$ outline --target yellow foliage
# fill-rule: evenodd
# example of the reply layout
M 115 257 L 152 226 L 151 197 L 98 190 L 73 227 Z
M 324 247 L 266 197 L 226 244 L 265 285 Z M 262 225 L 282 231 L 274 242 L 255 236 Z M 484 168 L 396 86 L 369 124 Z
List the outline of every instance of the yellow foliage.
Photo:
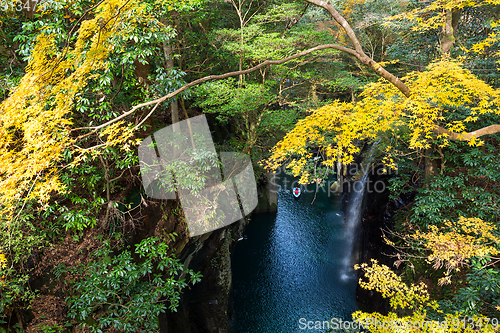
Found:
M 340 131 L 342 125 L 346 123 L 346 118 L 350 113 L 353 104 L 335 102 L 314 111 L 311 115 L 304 119 L 299 121 L 294 129 L 285 136 L 283 140 L 274 147 L 272 158 L 267 161 L 267 167 L 271 169 L 275 169 L 285 162 L 290 155 L 298 156 L 286 166 L 291 169 L 293 173 L 297 175 L 301 173 L 309 152 L 307 148 L 313 145 L 327 148 L 326 149 L 327 156 L 334 156 L 337 152 L 328 148 L 332 147 L 326 143 L 326 137 L 331 133 L 335 133 Z M 306 171 L 302 176 L 301 183 L 307 183 L 311 177 Z M 342 149 L 342 138 L 338 137 L 338 149 Z M 333 162 L 329 161 L 330 165 Z
M 362 324 L 364 328 L 373 333 L 414 332 L 451 333 L 456 332 L 479 332 L 495 333 L 498 325 L 492 324 L 490 318 L 480 316 L 468 317 L 461 313 L 452 313 L 443 314 L 437 302 L 430 299 L 424 283 L 409 286 L 387 266 L 378 264 L 377 260 L 372 260 L 370 265 L 364 263 L 354 268 L 363 270 L 365 274 L 359 283 L 362 288 L 380 292 L 384 298 L 389 298 L 392 310 L 386 315 L 378 313 L 368 313 L 360 311 L 353 312 L 353 319 Z M 440 314 L 441 320 L 430 319 L 428 315 L 430 311 Z
M 434 135 L 432 130 L 437 124 L 453 132 L 466 133 L 466 124 L 476 122 L 480 116 L 489 113 L 500 115 L 499 100 L 499 92 L 462 67 L 460 61 L 444 58 L 429 65 L 426 71 L 411 73 L 402 79 L 410 88 L 411 95 L 408 99 L 392 84 L 382 79 L 365 87 L 360 99 L 356 104 L 336 102 L 313 111 L 311 115 L 297 123 L 296 127 L 281 141 L 273 148 L 271 156 L 267 162 L 267 168 L 273 170 L 284 163 L 296 176 L 301 175 L 301 182 L 307 182 L 312 178 L 303 168 L 307 160 L 308 147 L 319 147 L 327 158 L 325 164 L 331 166 L 338 159 L 345 164 L 352 162 L 354 154 L 359 153 L 358 141 L 376 139 L 381 134 L 397 136 L 397 132 L 403 129 L 409 133 L 408 148 L 417 150 L 429 148 L 434 139 L 439 139 L 442 147 L 449 143 L 447 134 Z M 390 168 L 398 168 L 394 159 L 397 152 L 387 147 L 385 151 L 390 154 L 383 160 Z M 481 141 L 474 138 L 468 144 L 481 145 Z M 460 120 L 447 121 L 450 116 Z
M 422 31 L 442 27 L 445 23 L 446 16 L 442 14 L 448 10 L 450 11 L 467 7 L 478 7 L 488 5 L 496 5 L 500 4 L 500 0 L 438 0 L 434 1 L 427 1 L 428 5 L 423 7 L 418 7 L 408 12 L 405 12 L 388 18 L 388 20 L 399 20 L 403 19 L 413 21 L 417 23 L 412 29 L 416 31 Z
M 106 137 L 106 144 L 115 146 L 120 145 L 122 149 L 126 151 L 130 150 L 130 144 L 134 145 L 138 143 L 131 140 L 134 134 L 134 129 L 124 121 L 119 121 L 105 128 L 100 134 L 101 137 Z
M 382 159 L 382 163 L 383 163 L 388 167 L 394 170 L 396 170 L 398 169 L 397 165 L 394 160 L 394 159 L 398 153 L 398 151 L 394 149 L 394 147 L 390 146 L 390 145 L 386 147 L 385 151 L 385 155 Z
M 412 97 L 404 102 L 412 112 L 412 119 L 409 123 L 409 128 L 413 131 L 409 147 L 420 148 L 429 148 L 431 133 L 434 124 L 439 123 L 444 127 L 453 132 L 466 133 L 466 123 L 475 122 L 478 115 L 489 113 L 500 114 L 498 107 L 498 100 L 499 92 L 461 66 L 460 61 L 444 59 L 430 65 L 426 71 L 421 73 L 411 73 L 405 78 L 411 87 Z M 462 117 L 462 120 L 446 122 L 446 116 L 451 115 Z M 454 111 L 465 107 L 472 116 L 462 115 Z M 471 144 L 479 145 L 482 141 L 473 139 Z M 443 147 L 449 143 L 443 134 Z
M 354 10 L 357 5 L 363 4 L 367 1 L 365 0 L 350 0 L 345 2 L 343 12 L 342 10 L 342 15 L 346 20 L 350 20 L 349 19 L 354 11 Z
M 484 52 L 487 48 L 498 42 L 499 38 L 500 40 L 500 36 L 496 33 L 490 33 L 486 38 L 472 46 L 472 51 L 477 52 L 475 53 L 480 53 Z M 491 24 L 492 27 L 497 27 L 500 23 L 500 21 L 496 21 Z M 496 53 L 496 57 L 500 55 L 500 53 Z
M 4 254 L 0 251 L 0 270 L 1 270 L 7 267 L 7 260 Z M 1 278 L 0 283 L 3 284 L 5 276 L 2 275 Z
M 6 265 L 7 260 L 4 254 L 0 252 L 0 268 L 4 268 L 8 265 Z
M 443 28 L 446 23 L 446 17 L 445 13 L 451 11 L 465 8 L 466 7 L 478 7 L 490 5 L 500 5 L 500 0 L 439 0 L 435 1 L 429 1 L 427 6 L 422 7 L 387 18 L 387 20 L 408 20 L 413 22 L 416 24 L 411 29 L 415 31 L 426 31 L 430 29 Z M 495 33 L 491 33 L 485 38 L 472 46 L 472 51 L 480 53 L 482 52 L 488 47 L 498 42 L 500 36 Z M 491 23 L 490 24 L 492 28 L 498 26 L 500 21 L 498 20 Z M 500 55 L 498 52 L 496 56 Z
M 424 311 L 426 307 L 437 308 L 437 302 L 431 302 L 427 292 L 425 284 L 407 286 L 406 284 L 402 282 L 401 278 L 388 267 L 384 265 L 379 265 L 377 261 L 372 259 L 371 266 L 366 263 L 354 266 L 357 270 L 362 269 L 368 278 L 368 281 L 359 280 L 359 285 L 363 288 L 369 290 L 374 290 L 381 293 L 384 298 L 389 298 L 392 309 L 406 309 L 414 311 Z
M 418 232 L 408 237 L 414 240 L 423 242 L 425 248 L 431 252 L 427 259 L 429 263 L 434 263 L 434 268 L 439 270 L 444 264 L 447 269 L 447 276 L 451 270 L 457 270 L 474 257 L 490 257 L 500 253 L 495 245 L 500 243 L 500 239 L 496 234 L 496 227 L 492 224 L 484 221 L 478 218 L 468 218 L 460 217 L 456 224 L 446 220 L 443 227 L 439 228 L 431 224 L 427 233 Z M 440 282 L 442 284 L 451 282 L 449 278 L 445 278 Z
M 46 201 L 51 191 L 62 191 L 63 187 L 58 178 L 57 167 L 63 151 L 73 143 L 69 133 L 71 123 L 71 113 L 78 100 L 78 94 L 87 85 L 89 80 L 98 78 L 100 74 L 108 65 L 107 60 L 114 48 L 113 39 L 128 34 L 142 15 L 146 17 L 144 5 L 136 0 L 105 0 L 95 9 L 93 18 L 83 21 L 77 33 L 77 37 L 74 47 L 61 50 L 56 43 L 55 36 L 42 33 L 37 37 L 31 59 L 26 69 L 26 73 L 13 93 L 0 106 L 0 190 L 0 214 L 7 214 L 5 218 L 12 214 L 19 202 L 28 198 L 35 198 L 41 201 Z M 113 136 L 114 140 L 120 140 L 129 134 Z

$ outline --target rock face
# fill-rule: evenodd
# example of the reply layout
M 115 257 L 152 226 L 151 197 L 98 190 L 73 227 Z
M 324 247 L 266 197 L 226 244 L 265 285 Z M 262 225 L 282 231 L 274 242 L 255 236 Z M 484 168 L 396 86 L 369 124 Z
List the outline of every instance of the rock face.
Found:
M 184 248 L 181 255 L 181 259 L 186 266 L 196 271 L 200 271 L 203 276 L 202 281 L 183 292 L 177 312 L 165 314 L 160 320 L 162 333 L 207 333 L 225 333 L 230 332 L 229 318 L 231 309 L 230 298 L 232 283 L 232 278 L 230 254 L 230 250 L 234 241 L 240 238 L 246 222 L 242 220 L 222 229 L 220 229 L 191 240 Z
M 253 213 L 273 213 L 277 212 L 277 186 L 276 179 L 275 175 L 271 173 L 267 173 L 264 181 L 258 184 L 258 195 L 259 197 L 257 206 Z
M 340 180 L 339 182 L 338 180 L 333 183 L 332 183 L 330 187 L 330 191 L 334 193 L 341 193 L 341 191 L 340 191 L 342 187 L 341 186 Z
M 393 229 L 394 223 L 393 217 L 396 211 L 404 205 L 412 200 L 413 193 L 396 201 L 389 199 L 388 181 L 392 175 L 385 173 L 382 166 L 377 166 L 370 172 L 365 197 L 365 206 L 363 214 L 361 232 L 359 242 L 359 262 L 369 262 L 374 258 L 380 263 L 393 268 L 394 258 L 391 256 L 395 250 L 383 241 L 382 230 Z M 378 292 L 370 291 L 360 288 L 358 284 L 356 295 L 356 299 L 361 310 L 368 312 L 378 312 L 386 315 L 389 310 L 389 305 L 388 300 L 382 298 Z
M 361 232 L 359 242 L 360 248 L 359 259 L 360 262 L 368 262 L 372 259 L 376 259 L 381 263 L 392 267 L 393 260 L 383 253 L 391 254 L 394 251 L 384 243 L 382 237 L 382 230 L 390 226 L 392 221 L 388 217 L 389 192 L 387 188 L 389 176 L 383 174 L 376 168 L 369 175 L 367 187 L 367 191 L 365 195 L 365 206 L 361 226 Z M 389 306 L 388 302 L 379 293 L 363 289 L 358 286 L 356 292 L 356 299 L 361 310 L 369 312 L 374 312 L 387 313 Z
M 162 333 L 231 333 L 230 322 L 232 307 L 232 301 L 231 297 L 232 291 L 231 251 L 235 243 L 242 235 L 247 223 L 244 219 L 224 228 L 190 239 L 186 246 L 178 245 L 182 250 L 180 258 L 187 267 L 203 275 L 201 282 L 183 291 L 177 312 L 164 314 L 160 319 Z M 277 186 L 272 174 L 266 174 L 265 178 L 258 186 L 259 201 L 254 213 L 273 213 L 277 211 Z
M 230 326 L 229 321 L 231 305 L 230 297 L 232 288 L 232 279 L 230 251 L 234 242 L 240 238 L 247 221 L 243 219 L 226 227 L 196 237 L 190 238 L 185 231 L 179 211 L 180 203 L 176 201 L 170 200 L 162 204 L 150 205 L 144 212 L 144 231 L 138 237 L 146 237 L 152 235 L 175 232 L 179 235 L 171 248 L 178 253 L 178 257 L 185 267 L 202 274 L 202 280 L 194 285 L 190 284 L 182 292 L 178 307 L 176 312 L 167 312 L 159 316 L 161 333 L 209 333 L 230 332 Z M 134 242 L 140 241 L 136 238 Z

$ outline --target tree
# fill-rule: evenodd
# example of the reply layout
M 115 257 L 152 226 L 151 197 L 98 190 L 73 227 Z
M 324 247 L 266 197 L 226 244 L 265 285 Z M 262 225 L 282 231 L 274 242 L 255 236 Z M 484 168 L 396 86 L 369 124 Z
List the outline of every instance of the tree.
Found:
M 500 126 L 496 124 L 489 125 L 472 132 L 464 132 L 465 127 L 463 122 L 477 121 L 476 117 L 468 118 L 465 117 L 454 125 L 442 126 L 438 123 L 446 118 L 438 118 L 437 113 L 439 109 L 431 105 L 424 106 L 421 102 L 427 103 L 427 98 L 433 102 L 432 97 L 420 93 L 412 90 L 405 80 L 415 81 L 416 75 L 412 78 L 408 77 L 403 80 L 399 79 L 384 69 L 363 52 L 361 45 L 354 32 L 345 20 L 332 5 L 324 2 L 320 2 L 310 1 L 328 10 L 335 19 L 345 30 L 354 48 L 345 50 L 356 57 L 363 63 L 371 68 L 378 74 L 391 83 L 398 91 L 396 95 L 391 94 L 392 97 L 388 99 L 383 96 L 377 97 L 382 101 L 378 103 L 374 100 L 370 100 L 370 94 L 376 93 L 385 94 L 386 91 L 377 92 L 376 89 L 368 88 L 368 92 L 365 95 L 365 106 L 372 107 L 378 104 L 384 103 L 383 100 L 389 100 L 388 108 L 395 107 L 395 111 L 399 109 L 396 104 L 391 104 L 390 100 L 399 94 L 403 94 L 397 105 L 404 99 L 408 104 L 410 112 L 407 112 L 405 116 L 416 117 L 415 120 L 409 120 L 409 126 L 413 132 L 412 138 L 410 142 L 410 148 L 430 148 L 429 142 L 425 138 L 431 139 L 431 133 L 438 137 L 446 137 L 446 140 L 463 141 L 468 141 L 474 144 L 475 140 L 482 136 L 496 133 L 500 130 Z M 352 159 L 352 153 L 359 151 L 353 144 L 353 140 L 357 140 L 361 137 L 352 136 L 352 127 L 342 129 L 339 136 L 342 141 L 337 144 L 337 148 L 332 147 L 328 147 L 329 151 L 324 154 L 325 160 L 329 160 L 335 157 L 342 159 L 344 163 L 349 163 Z M 287 138 L 280 144 L 277 145 L 276 153 L 270 158 L 271 163 L 267 165 L 272 168 L 278 166 L 274 163 L 281 164 L 286 157 L 296 153 L 305 143 L 296 139 L 304 132 L 305 128 L 299 128 L 288 135 L 290 139 L 295 140 L 295 144 L 287 142 Z M 476 80 L 472 84 L 481 87 L 475 92 L 479 94 L 474 98 L 484 99 L 478 105 L 482 110 L 477 109 L 471 114 L 474 116 L 474 112 L 487 113 L 495 113 L 494 104 L 495 94 L 491 88 L 485 90 L 485 94 L 481 97 L 485 84 Z M 391 121 L 396 122 L 395 114 L 384 114 L 382 122 L 375 122 L 379 128 L 375 131 L 384 131 L 388 129 Z M 375 134 L 370 129 L 361 127 L 360 133 L 368 138 L 374 138 Z M 441 24 L 452 24 L 448 21 L 442 22 L 436 19 L 430 22 L 436 25 Z M 297 162 L 292 162 L 292 166 L 305 165 L 305 160 L 300 160 Z M 364 123 L 365 125 L 374 120 L 369 115 L 370 111 L 364 111 L 366 117 L 370 118 L 370 121 Z M 433 10 L 436 2 L 421 11 L 428 11 Z M 445 101 L 445 103 L 451 102 L 456 107 L 461 101 L 457 98 L 454 104 L 450 101 Z M 310 178 L 306 173 L 301 181 L 306 181 Z M 298 175 L 302 169 L 296 168 L 294 174 Z M 325 161 L 326 165 L 332 166 L 333 161 Z M 344 124 L 351 122 L 352 124 L 353 118 L 348 121 L 340 122 Z M 445 53 L 449 52 L 449 44 L 447 44 Z M 345 156 L 339 157 L 339 153 L 342 154 L 345 149 Z M 463 96 L 466 101 L 470 101 L 468 96 Z M 360 104 L 355 106 L 346 106 L 347 108 L 354 107 L 360 107 Z M 440 63 L 444 66 L 446 59 Z M 374 112 L 374 116 L 378 117 L 377 112 Z M 357 114 L 359 109 L 352 114 Z M 332 142 L 326 142 L 327 146 Z M 447 6 L 452 5 L 451 1 Z M 314 130 L 311 127 L 307 130 Z M 337 108 L 333 104 L 332 108 Z M 440 75 L 439 72 L 434 75 Z M 363 119 L 359 120 L 363 123 Z M 446 141 L 443 145 L 447 145 Z M 453 38 L 448 36 L 448 39 Z
M 320 104 L 319 91 L 326 95 L 331 96 L 325 77 L 339 75 L 339 67 L 332 66 L 332 60 L 336 59 L 339 53 L 323 51 L 301 57 L 279 65 L 261 67 L 258 71 L 238 76 L 237 82 L 230 79 L 217 82 L 208 82 L 193 90 L 196 105 L 202 108 L 203 112 L 216 114 L 218 120 L 225 124 L 230 123 L 236 132 L 237 139 L 231 139 L 236 147 L 246 153 L 252 152 L 255 159 L 261 159 L 266 153 L 266 147 L 276 142 L 281 132 L 289 130 L 299 116 L 304 104 L 308 106 L 312 103 L 316 106 Z M 306 14 L 308 7 L 299 2 L 289 3 L 275 1 L 260 4 L 256 3 L 249 6 L 243 2 L 233 3 L 239 22 L 234 28 L 227 27 L 215 30 L 213 43 L 232 56 L 220 60 L 239 69 L 243 66 L 265 60 L 270 57 L 280 59 L 330 38 L 326 31 L 316 31 L 317 22 L 310 22 L 302 19 Z M 306 94 L 311 97 L 311 103 L 303 102 Z M 241 13 L 240 7 L 245 7 L 245 13 Z
M 498 326 L 498 321 L 494 320 L 491 322 L 487 316 L 477 316 L 466 318 L 460 313 L 443 313 L 439 304 L 431 299 L 424 283 L 408 285 L 388 267 L 373 260 L 370 264 L 364 263 L 355 267 L 365 272 L 366 280 L 359 283 L 362 287 L 369 290 L 374 290 L 381 293 L 383 297 L 390 299 L 391 310 L 386 316 L 379 313 L 365 313 L 357 310 L 352 317 L 366 329 L 378 333 L 387 333 L 399 330 L 406 332 L 474 332 L 478 331 L 496 333 Z
M 26 307 L 35 294 L 28 284 L 32 268 L 29 261 L 34 253 L 39 253 L 56 243 L 63 243 L 66 232 L 71 239 L 81 240 L 85 229 L 98 226 L 106 228 L 120 207 L 116 193 L 126 188 L 121 180 L 137 162 L 136 153 L 131 149 L 139 141 L 132 137 L 141 125 L 133 122 L 121 122 L 94 132 L 81 130 L 77 134 L 74 129 L 106 121 L 119 115 L 128 105 L 144 99 L 144 90 L 134 72 L 136 63 L 152 56 L 161 43 L 172 36 L 172 29 L 162 24 L 152 13 L 160 14 L 174 8 L 175 2 L 102 1 L 98 3 L 86 1 L 64 2 L 55 1 L 39 5 L 32 19 L 27 19 L 18 35 L 9 39 L 9 43 L 20 43 L 18 62 L 26 61 L 23 76 L 9 94 L 2 92 L 0 125 L 1 157 L 0 236 L 1 249 L 10 266 L 1 268 L 5 281 L 0 287 L 2 316 L 16 311 L 21 330 L 23 317 L 18 311 Z M 184 7 L 189 2 L 178 2 Z
M 335 103 L 319 109 L 312 115 L 300 122 L 276 147 L 269 161 L 268 167 L 275 168 L 292 155 L 293 159 L 289 166 L 297 176 L 304 170 L 299 166 L 305 166 L 307 159 L 311 157 L 305 148 L 309 145 L 315 145 L 323 148 L 324 165 L 332 167 L 335 159 L 340 158 L 345 165 L 353 161 L 353 155 L 360 152 L 360 148 L 356 143 L 366 139 L 374 140 L 382 135 L 392 137 L 402 137 L 407 140 L 410 149 L 428 149 L 436 139 L 440 147 L 448 146 L 450 140 L 468 141 L 470 145 L 480 144 L 477 138 L 492 129 L 492 134 L 498 125 L 487 126 L 473 134 L 464 132 L 467 124 L 477 122 L 482 115 L 493 114 L 498 115 L 496 96 L 498 92 L 461 67 L 459 62 L 445 59 L 429 65 L 427 72 L 411 73 L 400 81 L 412 92 L 411 98 L 407 98 L 391 84 L 383 80 L 367 86 L 357 103 Z M 302 181 L 308 182 L 310 174 L 304 171 Z M 467 111 L 462 113 L 456 112 L 457 107 Z M 392 150 L 389 145 L 386 150 Z M 432 133 L 439 134 L 433 137 Z M 436 86 L 443 88 L 438 90 Z
M 85 267 L 79 267 L 80 271 L 73 269 L 71 273 L 81 277 L 75 284 L 75 289 L 78 294 L 72 297 L 68 302 L 69 312 L 68 316 L 77 320 L 82 327 L 89 327 L 92 332 L 101 332 L 109 328 L 113 328 L 125 332 L 158 332 L 159 324 L 158 316 L 166 310 L 165 298 L 170 302 L 168 308 L 172 311 L 176 311 L 179 302 L 181 290 L 187 286 L 185 279 L 176 279 L 177 275 L 181 273 L 185 274 L 193 284 L 200 281 L 201 276 L 188 269 L 186 271 L 179 259 L 173 259 L 168 253 L 168 246 L 158 239 L 152 237 L 142 240 L 136 247 L 135 252 L 143 261 L 138 264 L 133 260 L 131 252 L 125 249 L 118 255 L 110 259 L 111 250 L 107 244 L 94 253 L 95 259 Z M 167 278 L 162 272 L 168 272 Z
M 109 190 L 134 162 L 131 147 L 139 141 L 134 135 L 164 103 L 192 87 L 208 81 L 239 77 L 238 85 L 230 88 L 246 97 L 255 92 L 255 81 L 248 85 L 251 91 L 244 90 L 244 76 L 259 71 L 264 84 L 270 72 L 269 67 L 288 63 L 324 50 L 343 52 L 361 63 L 383 79 L 366 87 L 360 99 L 347 102 L 336 101 L 315 111 L 277 146 L 268 166 L 272 168 L 292 157 L 289 166 L 295 174 L 302 174 L 301 182 L 317 181 L 311 175 L 311 162 L 316 167 L 319 160 L 308 151 L 309 147 L 319 148 L 323 167 L 332 168 L 335 161 L 348 164 L 360 149 L 360 142 L 367 139 L 383 141 L 387 164 L 395 167 L 391 142 L 404 141 L 411 153 L 431 149 L 431 143 L 442 149 L 462 140 L 474 146 L 480 145 L 484 136 L 499 133 L 497 91 L 464 69 L 461 62 L 445 56 L 431 64 L 425 72 L 411 73 L 400 79 L 374 60 L 376 52 L 365 52 L 356 32 L 330 1 L 304 0 L 304 8 L 314 5 L 327 11 L 345 34 L 346 46 L 339 43 L 307 44 L 296 53 L 298 42 L 291 39 L 273 55 L 279 59 L 265 60 L 271 44 L 282 37 L 270 29 L 264 39 L 252 33 L 252 28 L 265 26 L 277 17 L 289 21 L 285 31 L 296 24 L 297 17 L 287 17 L 270 9 L 271 15 L 258 16 L 255 10 L 247 11 L 243 1 L 233 3 L 239 17 L 238 42 L 225 50 L 238 52 L 237 71 L 201 77 L 161 96 L 165 91 L 148 89 L 133 73 L 138 63 L 165 58 L 165 52 L 172 59 L 173 50 L 163 50 L 173 36 L 173 31 L 156 16 L 185 5 L 184 0 L 170 3 L 105 0 L 97 4 L 82 1 L 69 4 L 54 2 L 41 10 L 39 22 L 46 23 L 45 30 L 36 22 L 25 24 L 25 33 L 17 39 L 22 42 L 22 51 L 29 62 L 25 74 L 16 88 L 0 105 L 0 168 L 2 193 L 0 200 L 4 234 L 10 241 L 28 231 L 19 227 L 37 220 L 37 216 L 51 216 L 69 230 L 78 232 L 97 223 L 97 216 L 86 218 L 86 212 L 110 206 Z M 465 8 L 499 4 L 493 0 L 483 2 L 436 1 L 405 14 L 408 19 L 429 17 L 422 25 L 439 29 L 443 53 L 448 54 L 456 42 L 457 15 Z M 174 80 L 165 71 L 158 70 L 151 80 L 162 89 Z M 49 201 L 56 192 L 82 209 L 67 209 L 61 200 Z M 310 86 L 313 100 L 319 79 L 301 74 Z M 85 195 L 64 194 L 66 190 L 84 183 Z M 21 244 L 5 242 L 11 249 L 2 249 L 9 259 L 14 258 L 13 249 L 19 250 Z M 496 43 L 496 34 L 475 45 L 478 50 Z M 286 67 L 276 70 L 276 77 L 283 80 Z M 253 119 L 257 119 L 266 109 L 259 106 Z M 228 113 L 238 107 L 225 102 Z M 246 52 L 249 46 L 260 46 L 258 51 Z M 253 14 L 256 21 L 253 27 L 249 16 Z M 255 144 L 255 133 L 251 133 L 251 144 Z M 227 31 L 228 38 L 234 37 L 234 31 Z M 448 91 L 436 91 L 436 84 Z M 135 112 L 149 106 L 150 111 Z M 247 70 L 242 68 L 260 62 Z M 349 1 L 347 8 L 358 1 Z M 123 102 L 117 106 L 115 98 Z
M 371 69 L 378 75 L 390 82 L 405 98 L 412 98 L 412 93 L 408 85 L 386 70 L 379 64 L 369 57 L 363 50 L 361 44 L 353 30 L 348 23 L 330 3 L 312 0 L 307 2 L 323 8 L 327 10 L 335 21 L 342 26 L 348 37 L 353 47 L 351 48 L 335 44 L 324 45 L 321 48 L 333 48 L 347 53 L 355 57 L 360 61 Z M 449 140 L 470 141 L 474 142 L 478 138 L 485 135 L 497 133 L 500 129 L 499 125 L 495 124 L 483 127 L 474 131 L 466 132 L 457 132 L 456 129 L 443 127 L 435 123 L 429 126 L 429 120 L 424 118 L 420 119 L 422 127 L 418 128 L 418 131 L 425 136 L 431 133 L 438 136 L 445 135 Z M 174 92 L 156 100 L 138 105 L 126 113 L 104 124 L 94 127 L 95 130 L 109 125 L 114 122 L 119 120 L 132 113 L 138 109 L 146 106 L 160 103 L 165 100 L 190 87 L 209 80 L 225 78 L 226 77 L 248 73 L 261 68 L 269 64 L 283 63 L 298 57 L 298 55 L 283 59 L 279 61 L 266 61 L 247 70 L 224 74 L 224 75 L 206 77 L 192 82 Z M 299 55 L 304 55 L 319 49 L 319 48 L 313 48 Z
M 462 63 L 450 58 L 451 47 L 456 41 L 457 18 L 452 11 L 461 12 L 464 3 L 437 1 L 415 13 L 425 13 L 427 17 L 434 17 L 440 35 L 442 56 L 427 67 L 426 71 L 410 73 L 397 82 L 394 76 L 381 73 L 389 82 L 383 80 L 365 87 L 360 99 L 354 103 L 334 103 L 314 111 L 312 115 L 303 120 L 276 146 L 267 166 L 272 169 L 284 163 L 304 183 L 315 181 L 318 163 L 316 156 L 310 153 L 310 147 L 319 148 L 324 168 L 333 168 L 336 158 L 345 163 L 351 162 L 354 154 L 360 153 L 364 141 L 376 141 L 387 165 L 396 168 L 412 155 L 426 159 L 425 167 L 428 178 L 428 189 L 421 190 L 426 196 L 418 197 L 411 216 L 400 227 L 413 241 L 399 242 L 397 246 L 405 250 L 412 263 L 407 265 L 404 276 L 415 281 L 424 276 L 425 259 L 435 264 L 435 272 L 425 271 L 425 276 L 433 279 L 441 274 L 442 263 L 446 262 L 449 268 L 466 263 L 466 279 L 457 284 L 455 295 L 444 295 L 439 303 L 430 302 L 428 286 L 408 286 L 385 266 L 362 264 L 368 283 L 359 283 L 365 288 L 376 290 L 389 299 L 393 308 L 387 316 L 357 312 L 353 318 L 372 321 L 368 328 L 375 332 L 389 332 L 395 329 L 373 325 L 373 319 L 383 322 L 430 322 L 424 331 L 435 331 L 440 328 L 431 326 L 445 320 L 449 323 L 458 323 L 463 315 L 475 316 L 474 325 L 468 328 L 483 331 L 496 331 L 497 323 L 486 327 L 487 317 L 497 312 L 498 270 L 486 268 L 495 263 L 498 247 L 495 243 L 496 236 L 489 237 L 491 229 L 495 235 L 498 225 L 476 221 L 472 215 L 489 213 L 488 220 L 496 221 L 491 209 L 498 195 L 488 190 L 475 205 L 478 172 L 470 170 L 470 178 L 462 174 L 452 154 L 459 150 L 467 154 L 466 163 L 489 170 L 493 166 L 487 160 L 473 161 L 471 156 L 481 156 L 498 142 L 498 137 L 484 138 L 499 132 L 498 119 L 498 91 L 464 68 Z M 353 31 L 346 30 L 354 46 L 352 54 L 376 70 L 357 45 Z M 442 221 L 444 216 L 455 214 L 466 212 L 468 219 L 460 217 L 454 228 Z M 441 156 L 441 177 L 434 166 L 435 157 L 429 155 L 435 151 Z M 488 170 L 482 184 L 486 185 L 489 181 L 498 182 L 498 178 Z M 454 325 L 443 329 L 443 333 L 467 327 Z M 439 283 L 450 282 L 451 275 L 440 276 Z M 451 164 L 454 168 L 455 177 L 445 175 Z M 425 235 L 414 232 L 417 227 L 427 231 Z M 414 245 L 426 243 L 427 251 Z M 443 188 L 449 188 L 449 195 L 442 196 Z M 419 327 L 407 327 L 407 331 L 418 331 Z M 479 154 L 481 144 L 489 147 Z M 452 15 L 431 15 L 441 11 Z M 477 226 L 480 230 L 471 229 L 471 222 Z M 473 3 L 472 6 L 481 6 L 485 3 Z M 336 16 L 334 9 L 329 8 L 329 12 Z M 443 232 L 436 231 L 442 224 Z M 413 295 L 406 300 L 402 295 Z M 412 272 L 413 262 L 418 266 Z M 484 205 L 484 210 L 476 206 Z M 324 7 L 331 6 L 323 2 Z

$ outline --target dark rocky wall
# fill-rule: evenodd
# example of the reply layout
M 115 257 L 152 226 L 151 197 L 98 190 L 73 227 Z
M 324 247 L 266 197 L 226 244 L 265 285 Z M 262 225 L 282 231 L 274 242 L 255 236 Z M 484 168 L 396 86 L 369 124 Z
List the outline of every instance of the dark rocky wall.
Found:
M 165 314 L 161 319 L 162 324 L 161 331 L 165 333 L 227 333 L 231 332 L 230 323 L 232 308 L 232 278 L 230 253 L 235 243 L 242 235 L 247 222 L 243 219 L 226 227 L 192 239 L 184 246 L 180 258 L 188 267 L 204 275 L 201 282 L 184 291 L 177 312 Z M 277 209 L 277 196 L 276 187 L 271 175 L 267 175 L 266 179 L 259 184 L 258 189 L 259 202 L 253 213 L 274 213 Z
M 382 171 L 383 166 L 376 166 L 370 173 L 368 178 L 367 191 L 365 195 L 364 209 L 361 226 L 359 242 L 359 263 L 369 262 L 373 259 L 384 265 L 394 268 L 394 249 L 384 242 L 382 230 L 392 230 L 394 226 L 394 216 L 397 210 L 413 200 L 413 194 L 410 194 L 395 201 L 389 198 L 390 192 L 388 188 L 391 175 Z M 388 300 L 382 298 L 378 292 L 370 291 L 363 289 L 358 285 L 356 293 L 356 299 L 361 310 L 368 312 L 378 312 L 386 315 L 389 310 L 389 305 Z
M 277 212 L 277 186 L 275 176 L 268 172 L 258 184 L 258 204 L 256 208 L 252 213 L 273 213 Z
M 201 282 L 187 289 L 183 293 L 177 312 L 173 313 L 168 313 L 163 316 L 161 332 L 166 333 L 202 333 L 206 332 L 215 333 L 230 332 L 229 318 L 232 305 L 230 299 L 232 284 L 232 278 L 230 252 L 233 242 L 241 237 L 246 221 L 242 220 L 226 227 L 198 237 L 191 240 L 184 248 L 181 258 L 187 267 L 200 272 L 203 276 Z

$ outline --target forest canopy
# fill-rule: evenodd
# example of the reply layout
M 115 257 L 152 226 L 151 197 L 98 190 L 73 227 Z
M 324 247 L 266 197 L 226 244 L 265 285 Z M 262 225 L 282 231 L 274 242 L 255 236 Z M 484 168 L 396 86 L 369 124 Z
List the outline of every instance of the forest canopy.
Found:
M 390 179 L 392 200 L 411 197 L 411 203 L 398 212 L 386 239 L 397 258 L 395 270 L 377 262 L 359 264 L 358 269 L 365 271 L 359 286 L 377 291 L 390 300 L 391 310 L 379 319 L 452 320 L 469 316 L 479 322 L 470 331 L 496 331 L 496 327 L 482 322 L 497 315 L 500 309 L 498 259 L 499 248 L 500 171 L 498 167 L 500 122 L 499 40 L 500 0 L 379 1 L 375 0 L 241 0 L 215 1 L 53 0 L 0 5 L 0 273 L 0 310 L 6 324 L 33 332 L 77 326 L 106 331 L 157 331 L 159 314 L 176 310 L 182 289 L 201 280 L 200 275 L 184 267 L 176 257 L 187 243 L 181 208 L 172 203 L 164 219 L 177 226 L 131 241 L 136 225 L 144 224 L 143 213 L 150 204 L 141 191 L 137 145 L 155 130 L 203 113 L 209 117 L 218 148 L 250 154 L 262 180 L 265 173 L 283 167 L 304 183 L 324 184 L 327 174 L 345 175 L 347 167 L 371 145 L 372 158 L 399 172 Z M 28 282 L 47 270 L 69 281 L 51 292 L 66 294 L 68 311 L 61 317 L 23 319 L 43 297 Z M 73 264 L 55 254 L 59 248 L 79 248 Z M 122 269 L 106 284 L 111 263 Z M 135 320 L 148 311 L 157 316 L 150 322 Z M 367 318 L 367 313 L 355 312 L 354 318 Z M 453 283 L 452 294 L 441 288 Z M 136 299 L 147 299 L 143 308 Z M 373 326 L 372 332 L 386 332 Z

